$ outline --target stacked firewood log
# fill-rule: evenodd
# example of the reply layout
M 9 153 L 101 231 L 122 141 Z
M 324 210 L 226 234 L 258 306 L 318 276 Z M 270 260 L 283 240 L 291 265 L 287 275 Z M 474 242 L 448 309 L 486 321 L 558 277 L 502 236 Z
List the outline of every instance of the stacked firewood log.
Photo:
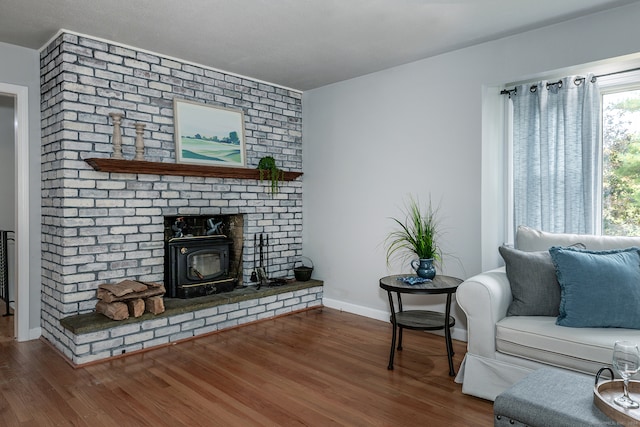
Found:
M 165 293 L 165 287 L 161 284 L 150 282 L 143 282 L 131 280 L 125 280 L 116 284 L 103 284 L 99 285 L 97 292 L 98 301 L 96 305 L 96 312 L 104 315 L 114 320 L 123 320 L 132 317 L 140 317 L 145 311 L 155 314 L 161 313 L 165 311 L 163 296 Z

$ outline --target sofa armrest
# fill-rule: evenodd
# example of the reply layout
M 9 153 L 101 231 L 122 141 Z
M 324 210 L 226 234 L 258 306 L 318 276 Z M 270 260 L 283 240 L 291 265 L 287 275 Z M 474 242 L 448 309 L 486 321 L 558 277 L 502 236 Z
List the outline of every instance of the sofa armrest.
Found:
M 512 294 L 504 266 L 474 276 L 464 281 L 459 287 L 456 293 L 456 299 L 458 304 L 467 316 L 468 352 L 489 358 L 495 358 L 496 345 L 495 334 L 497 322 L 506 316 L 507 310 L 512 300 Z

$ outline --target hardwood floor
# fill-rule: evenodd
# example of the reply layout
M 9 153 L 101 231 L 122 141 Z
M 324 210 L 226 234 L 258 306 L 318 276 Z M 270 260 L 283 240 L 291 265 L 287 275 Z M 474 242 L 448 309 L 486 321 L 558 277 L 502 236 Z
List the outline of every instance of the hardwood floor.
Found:
M 163 348 L 74 370 L 46 343 L 39 340 L 21 343 L 10 340 L 0 340 L 0 425 L 8 426 L 372 426 L 493 426 L 491 402 L 464 395 L 449 374 L 443 337 L 423 332 L 405 330 L 404 349 L 396 355 L 394 371 L 387 370 L 391 333 L 390 324 L 326 308 L 319 308 L 308 311 L 245 326 Z M 454 342 L 456 370 L 465 352 L 465 343 Z
M 0 299 L 0 344 L 6 342 L 13 342 L 14 332 L 14 316 L 5 316 L 6 312 L 6 305 L 4 301 Z M 9 309 L 11 313 L 13 313 L 13 309 Z

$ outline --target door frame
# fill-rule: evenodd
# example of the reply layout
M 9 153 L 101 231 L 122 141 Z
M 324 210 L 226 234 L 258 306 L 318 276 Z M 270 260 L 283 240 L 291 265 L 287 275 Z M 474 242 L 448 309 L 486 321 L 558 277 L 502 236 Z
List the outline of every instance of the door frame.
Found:
M 16 289 L 15 295 L 14 332 L 17 341 L 26 341 L 30 339 L 29 316 L 30 277 L 29 264 L 29 133 L 28 98 L 28 87 L 4 83 L 0 82 L 0 94 L 14 97 L 14 132 L 15 188 L 14 202 L 15 210 L 15 218 L 14 222 L 16 255 L 14 264 Z

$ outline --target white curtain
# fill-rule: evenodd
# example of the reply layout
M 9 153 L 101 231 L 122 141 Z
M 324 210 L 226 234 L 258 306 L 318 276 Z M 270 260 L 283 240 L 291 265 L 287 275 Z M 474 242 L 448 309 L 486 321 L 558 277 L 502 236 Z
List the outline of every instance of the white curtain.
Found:
M 595 234 L 598 202 L 600 145 L 600 96 L 595 77 L 591 74 L 583 78 L 574 76 L 551 82 L 544 81 L 517 86 L 515 94 L 511 95 L 513 103 L 513 158 L 514 226 L 525 225 L 546 231 Z

